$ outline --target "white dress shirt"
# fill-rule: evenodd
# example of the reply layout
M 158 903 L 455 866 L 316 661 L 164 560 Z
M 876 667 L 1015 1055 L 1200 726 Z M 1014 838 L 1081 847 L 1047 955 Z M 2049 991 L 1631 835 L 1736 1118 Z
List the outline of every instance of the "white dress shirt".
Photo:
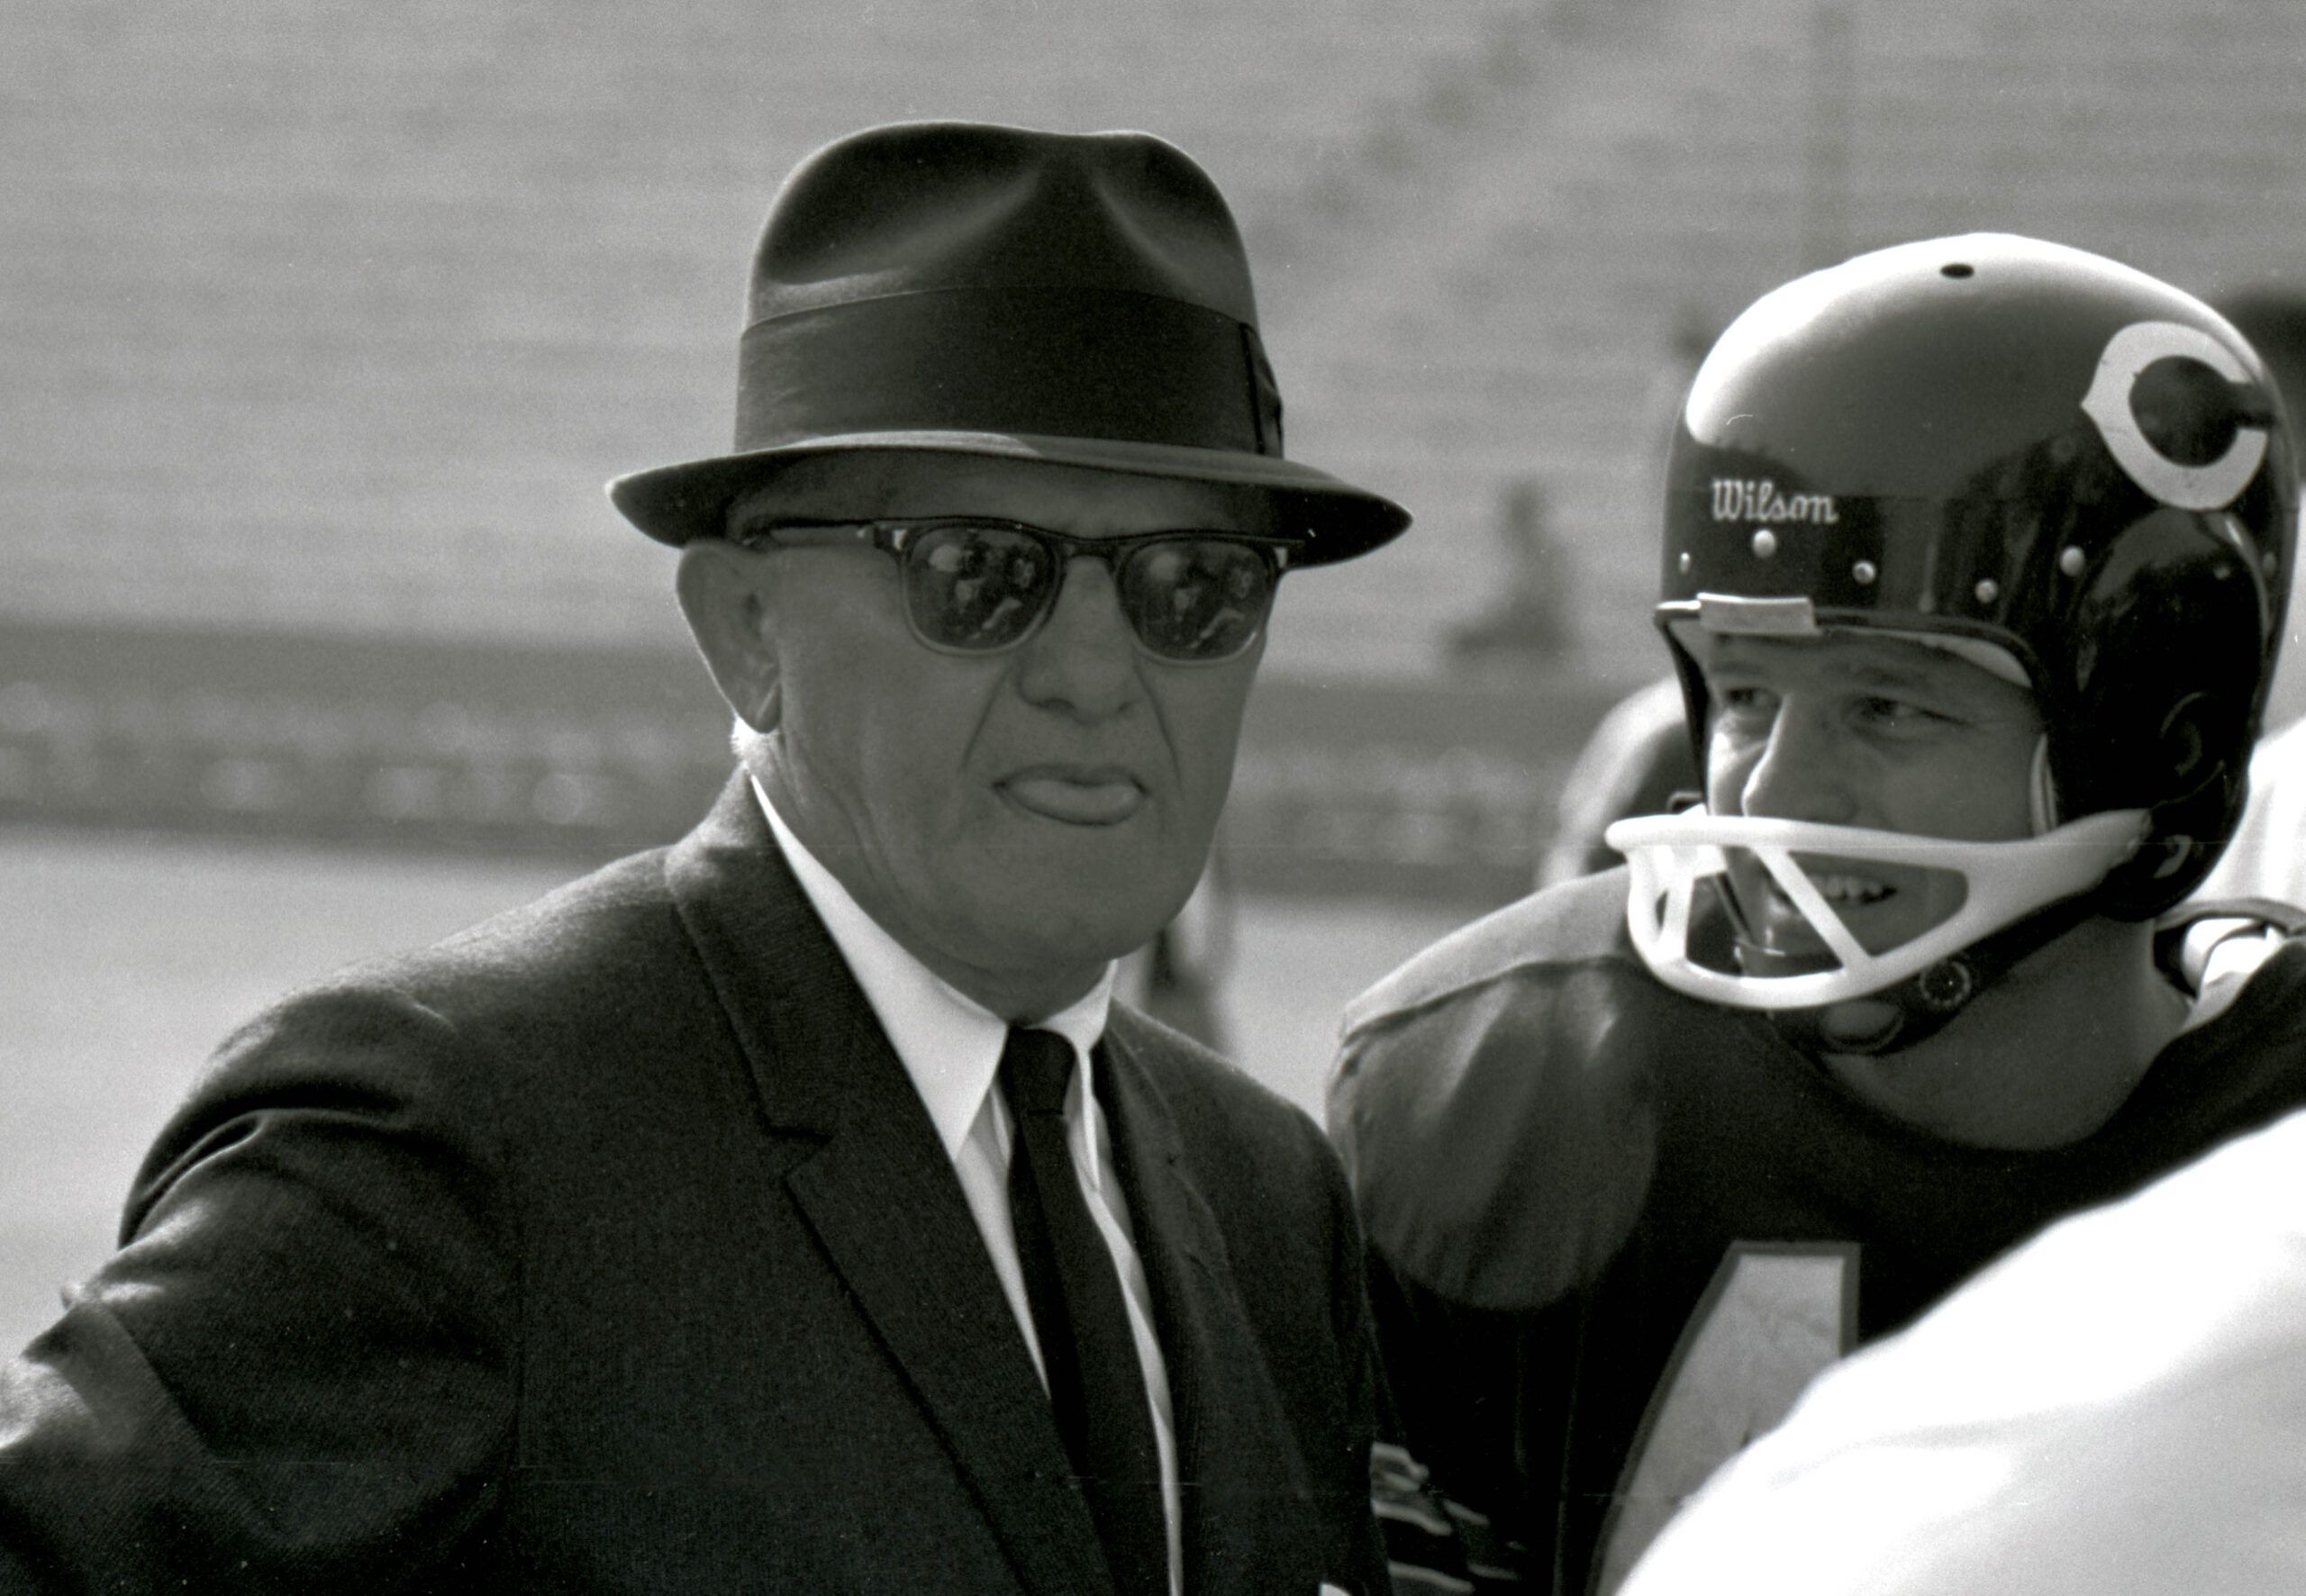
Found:
M 752 790 L 791 868 L 857 981 L 925 1106 L 948 1155 L 1030 1355 L 1040 1370 L 1041 1356 L 1021 1270 L 1008 1197 L 1008 1176 L 1014 1134 L 1006 1104 L 994 1085 L 1010 1024 L 939 978 L 878 925 L 799 840 L 755 781 Z M 1148 1398 L 1162 1479 L 1171 1591 L 1181 1589 L 1180 1501 L 1171 1396 L 1164 1357 L 1155 1331 L 1149 1291 L 1121 1183 L 1113 1178 L 1111 1132 L 1094 1091 L 1092 1049 L 1105 1028 L 1113 976 L 1110 966 L 1094 989 L 1068 1007 L 1032 1022 L 1067 1038 L 1077 1057 L 1065 1110 L 1069 1152 L 1088 1210 L 1113 1257 Z

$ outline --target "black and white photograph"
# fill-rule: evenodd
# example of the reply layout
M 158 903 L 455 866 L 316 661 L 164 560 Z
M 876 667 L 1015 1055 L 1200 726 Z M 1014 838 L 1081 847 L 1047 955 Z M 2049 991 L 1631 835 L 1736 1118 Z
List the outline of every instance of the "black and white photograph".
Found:
M 2280 1596 L 2306 1591 L 2306 9 L 2266 0 L 680 0 L 656 9 L 517 0 L 69 0 L 0 17 L 0 1595 L 932 1592 L 963 1596 Z

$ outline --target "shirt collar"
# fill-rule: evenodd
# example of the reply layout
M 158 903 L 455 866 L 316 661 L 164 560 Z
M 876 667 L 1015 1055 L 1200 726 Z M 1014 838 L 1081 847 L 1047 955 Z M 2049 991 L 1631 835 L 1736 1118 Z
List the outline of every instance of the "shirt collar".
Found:
M 748 776 L 752 791 L 797 881 L 834 941 L 928 1111 L 949 1157 L 958 1154 L 991 1088 L 1008 1032 L 1008 1022 L 957 990 L 921 964 L 862 908 L 825 866 L 799 841 L 756 780 Z M 1076 1111 L 1092 1086 L 1091 1050 L 1105 1030 L 1114 974 L 1110 963 L 1093 989 L 1073 1003 L 1038 1022 L 1038 1028 L 1057 1031 L 1072 1042 L 1077 1059 L 1076 1090 L 1068 1095 L 1068 1112 Z

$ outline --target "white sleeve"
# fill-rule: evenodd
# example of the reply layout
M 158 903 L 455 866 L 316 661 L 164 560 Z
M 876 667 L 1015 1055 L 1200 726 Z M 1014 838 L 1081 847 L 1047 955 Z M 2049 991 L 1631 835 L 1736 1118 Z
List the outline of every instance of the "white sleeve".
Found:
M 2223 853 L 2206 879 L 2192 896 L 2197 901 L 2252 897 L 2268 898 L 2306 907 L 2306 851 L 2298 848 L 2298 839 L 2306 833 L 2306 719 L 2262 738 L 2249 765 L 2249 800 Z

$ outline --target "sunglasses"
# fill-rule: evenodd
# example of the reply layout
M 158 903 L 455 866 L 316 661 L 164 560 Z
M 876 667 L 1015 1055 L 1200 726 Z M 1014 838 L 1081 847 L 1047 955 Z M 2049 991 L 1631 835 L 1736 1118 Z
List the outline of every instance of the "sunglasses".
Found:
M 937 651 L 974 656 L 1013 648 L 1032 635 L 1054 608 L 1068 560 L 1085 556 L 1106 565 L 1136 645 L 1147 656 L 1171 664 L 1215 664 L 1239 657 L 1255 643 L 1269 613 L 1278 581 L 1300 545 L 1286 540 L 1212 530 L 1158 530 L 1103 538 L 1085 538 L 1012 521 L 965 517 L 848 522 L 790 521 L 742 529 L 735 540 L 745 546 L 815 547 L 867 544 L 898 559 L 909 625 L 917 640 Z

